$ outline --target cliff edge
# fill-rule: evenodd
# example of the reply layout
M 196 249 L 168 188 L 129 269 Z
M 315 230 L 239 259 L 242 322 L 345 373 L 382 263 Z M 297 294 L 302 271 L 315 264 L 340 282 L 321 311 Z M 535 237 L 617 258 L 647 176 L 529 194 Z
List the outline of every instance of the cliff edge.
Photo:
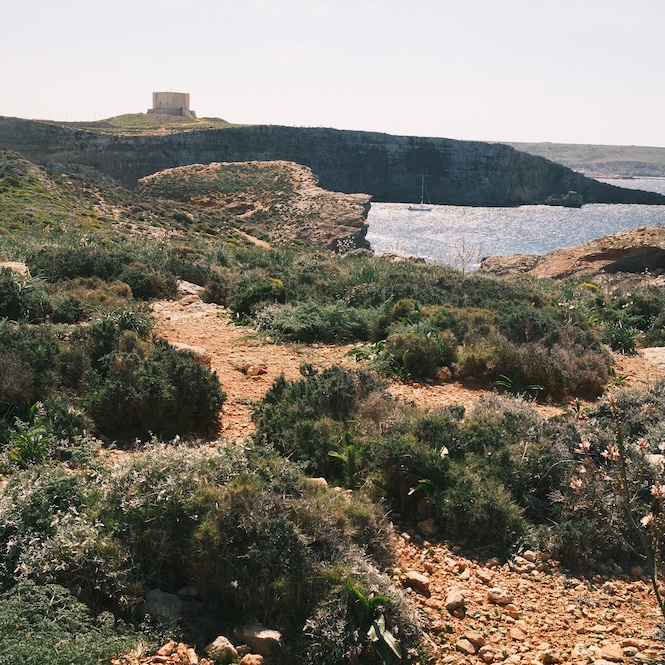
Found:
M 243 126 L 160 135 L 119 136 L 59 126 L 51 123 L 0 117 L 0 147 L 15 150 L 38 164 L 75 164 L 93 168 L 129 187 L 134 187 L 140 178 L 165 169 L 199 163 L 284 160 L 308 166 L 317 175 L 321 188 L 346 193 L 365 192 L 378 202 L 411 202 L 420 200 L 421 177 L 425 175 L 427 188 L 433 204 L 508 206 L 544 203 L 549 197 L 558 198 L 573 190 L 581 195 L 585 203 L 620 203 L 665 204 L 665 195 L 625 189 L 596 181 L 544 158 L 524 153 L 506 145 L 438 138 L 395 136 L 379 133 L 318 128 L 300 128 L 277 126 Z
M 141 179 L 136 188 L 136 193 L 183 202 L 194 206 L 203 207 L 236 217 L 247 225 L 254 225 L 274 243 L 302 240 L 312 245 L 339 251 L 361 248 L 370 249 L 365 237 L 368 227 L 366 220 L 370 205 L 370 196 L 363 194 L 342 194 L 321 189 L 311 169 L 297 164 L 282 161 L 199 164 L 165 170 Z

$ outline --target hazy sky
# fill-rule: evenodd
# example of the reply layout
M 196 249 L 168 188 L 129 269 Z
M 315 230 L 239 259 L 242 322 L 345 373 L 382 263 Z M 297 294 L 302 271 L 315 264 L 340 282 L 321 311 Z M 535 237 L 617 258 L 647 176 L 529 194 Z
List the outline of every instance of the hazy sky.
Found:
M 201 116 L 220 117 L 232 122 L 316 126 L 463 139 L 665 146 L 665 0 L 112 0 L 0 0 L 0 115 L 63 120 L 90 120 L 149 109 L 154 91 L 190 92 L 192 108 Z

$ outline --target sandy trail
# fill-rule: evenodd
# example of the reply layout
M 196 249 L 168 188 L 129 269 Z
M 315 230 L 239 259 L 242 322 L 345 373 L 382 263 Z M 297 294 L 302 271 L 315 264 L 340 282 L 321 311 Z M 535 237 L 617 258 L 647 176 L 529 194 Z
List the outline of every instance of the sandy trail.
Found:
M 288 380 L 300 378 L 300 365 L 309 363 L 319 370 L 333 365 L 354 366 L 355 360 L 347 352 L 356 345 L 329 345 L 321 344 L 305 345 L 272 343 L 256 335 L 252 328 L 234 325 L 228 311 L 219 305 L 204 303 L 195 295 L 189 295 L 178 301 L 160 301 L 152 306 L 157 322 L 157 332 L 170 341 L 201 347 L 206 351 L 210 359 L 211 368 L 217 372 L 227 396 L 222 415 L 222 437 L 228 440 L 244 440 L 253 430 L 251 415 L 252 405 L 263 397 L 276 377 L 283 373 Z M 472 389 L 456 382 L 407 385 L 393 381 L 388 390 L 394 397 L 412 402 L 421 408 L 432 409 L 453 405 L 473 406 L 482 396 L 492 394 L 491 390 Z M 615 360 L 615 375 L 623 378 L 623 386 L 646 387 L 665 375 L 665 348 L 644 349 L 637 356 L 617 356 Z M 566 405 L 540 405 L 534 405 L 546 418 L 562 413 Z M 264 367 L 266 373 L 255 376 L 247 376 L 242 368 L 248 365 Z

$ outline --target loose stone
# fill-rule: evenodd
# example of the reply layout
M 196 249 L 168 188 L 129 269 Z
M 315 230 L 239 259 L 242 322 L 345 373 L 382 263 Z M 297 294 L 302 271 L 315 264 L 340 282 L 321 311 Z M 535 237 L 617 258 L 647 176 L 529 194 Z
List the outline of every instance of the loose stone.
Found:
M 412 588 L 423 595 L 429 595 L 430 591 L 430 579 L 426 576 L 416 571 L 408 571 L 404 576 L 403 581 L 404 585 Z
M 468 655 L 474 655 L 476 652 L 476 648 L 468 639 L 464 638 L 457 639 L 456 646 L 457 650 Z
M 488 601 L 501 605 L 507 605 L 513 602 L 513 595 L 508 590 L 501 588 L 497 587 L 493 587 L 488 590 Z
M 459 608 L 464 608 L 466 604 L 465 598 L 461 591 L 457 588 L 453 588 L 448 591 L 445 602 L 445 607 L 449 612 L 453 612 L 455 610 Z
M 603 646 L 601 652 L 601 658 L 610 661 L 622 661 L 624 657 L 623 649 L 619 644 L 615 643 L 608 643 Z

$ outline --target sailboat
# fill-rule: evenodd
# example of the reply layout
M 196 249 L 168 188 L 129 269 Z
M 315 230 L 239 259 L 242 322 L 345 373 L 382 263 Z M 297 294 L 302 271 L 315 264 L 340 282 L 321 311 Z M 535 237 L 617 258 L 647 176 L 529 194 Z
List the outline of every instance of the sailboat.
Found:
M 408 211 L 418 211 L 427 212 L 432 210 L 432 208 L 425 205 L 425 196 L 427 193 L 427 201 L 431 206 L 431 202 L 425 186 L 425 177 L 423 174 L 421 184 L 421 200 L 419 205 L 412 205 L 408 206 Z

